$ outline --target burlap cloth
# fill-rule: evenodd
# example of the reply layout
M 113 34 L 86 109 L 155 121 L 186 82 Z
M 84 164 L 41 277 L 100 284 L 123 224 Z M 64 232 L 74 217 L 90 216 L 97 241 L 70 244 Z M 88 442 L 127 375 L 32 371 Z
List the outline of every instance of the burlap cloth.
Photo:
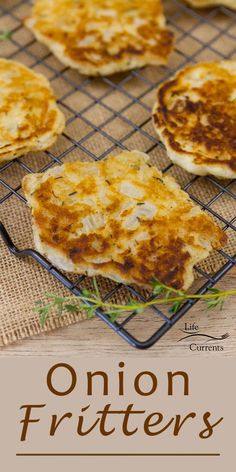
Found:
M 145 106 L 152 106 L 156 90 L 148 91 L 151 82 L 156 83 L 166 76 L 168 72 L 165 68 L 154 68 L 148 67 L 138 72 L 145 81 L 134 75 L 128 80 L 123 82 L 121 92 L 114 87 L 126 78 L 125 74 L 115 76 L 109 80 L 95 79 L 88 81 L 75 72 L 64 68 L 53 56 L 47 57 L 47 49 L 32 40 L 31 34 L 22 27 L 19 19 L 29 14 L 29 6 L 27 1 L 14 11 L 14 18 L 7 14 L 0 19 L 0 30 L 17 28 L 13 37 L 19 44 L 9 41 L 0 43 L 0 56 L 11 57 L 43 73 L 52 80 L 52 85 L 59 99 L 63 97 L 60 105 L 69 120 L 66 130 L 50 151 L 56 157 L 65 152 L 63 161 L 79 159 L 90 160 L 88 152 L 99 156 L 106 151 L 119 152 L 118 147 L 113 148 L 113 142 L 97 131 L 83 141 L 83 148 L 74 148 L 73 139 L 79 141 L 92 131 L 94 126 L 100 125 L 114 114 L 102 105 L 106 104 L 115 112 L 122 110 L 122 117 L 131 121 L 134 126 L 114 115 L 112 121 L 103 126 L 103 131 L 115 140 L 122 140 L 129 132 L 130 134 L 122 143 L 129 149 L 136 149 L 149 152 L 152 162 L 162 169 L 169 163 L 165 150 L 155 146 L 151 138 L 155 136 L 150 119 L 150 112 Z M 11 254 L 0 239 L 0 347 L 39 333 L 75 323 L 83 320 L 86 316 L 82 311 L 77 314 L 68 314 L 58 317 L 52 314 L 43 329 L 40 325 L 39 318 L 33 310 L 36 300 L 43 299 L 45 292 L 53 292 L 62 295 L 70 294 L 53 276 L 30 258 L 18 259 Z M 0 204 L 0 219 L 5 225 L 16 245 L 20 248 L 33 247 L 30 212 L 26 205 L 17 197 L 12 195 Z M 191 185 L 190 193 L 205 203 L 212 201 L 211 208 L 230 222 L 236 215 L 235 200 L 229 195 L 225 194 L 214 201 L 220 189 L 203 178 L 201 178 Z M 0 179 L 13 188 L 17 188 L 26 171 L 15 161 L 10 167 L 0 173 Z M 36 172 L 52 160 L 46 153 L 34 153 L 20 160 Z M 217 253 L 212 253 L 210 257 L 200 265 L 208 274 L 212 274 L 227 261 Z M 195 52 L 193 39 L 185 37 L 182 57 L 177 51 L 173 53 L 169 66 L 174 69 L 182 64 L 184 51 Z M 186 185 L 193 177 L 175 165 L 169 171 L 182 186 Z M 197 30 L 201 40 L 206 36 L 206 45 L 197 59 L 216 58 L 207 47 L 208 31 L 203 24 L 204 31 Z M 225 251 L 231 255 L 235 255 L 236 233 L 228 228 L 229 241 Z M 101 291 L 105 293 L 116 285 L 113 282 L 99 277 L 98 281 Z M 127 292 L 121 289 L 112 300 L 121 302 L 127 299 Z M 178 7 L 175 2 L 168 2 L 167 9 L 171 19 Z M 82 84 L 84 88 L 91 96 L 79 91 L 73 92 L 72 82 Z M 189 28 L 193 21 L 191 17 L 184 19 L 184 13 L 180 26 Z M 7 195 L 10 191 L 0 182 L 0 199 Z M 84 121 L 80 116 L 75 117 L 73 111 L 80 112 L 90 105 L 92 107 L 83 113 Z M 46 66 L 50 65 L 57 71 L 63 73 L 56 75 Z M 131 98 L 141 97 L 144 107 Z M 95 99 L 103 96 L 107 91 L 108 95 L 97 104 Z M 45 57 L 44 64 L 35 64 L 36 60 Z M 236 184 L 231 184 L 230 191 L 235 192 Z M 144 133 L 134 127 L 141 125 Z M 89 286 L 91 282 L 86 278 L 85 285 Z M 225 25 L 226 20 L 223 16 L 220 20 Z M 22 51 L 19 46 L 26 46 L 26 50 Z M 225 187 L 229 182 L 221 182 Z M 75 276 L 70 276 L 71 280 L 76 280 Z M 217 219 L 220 226 L 225 225 Z M 176 29 L 177 39 L 179 34 Z

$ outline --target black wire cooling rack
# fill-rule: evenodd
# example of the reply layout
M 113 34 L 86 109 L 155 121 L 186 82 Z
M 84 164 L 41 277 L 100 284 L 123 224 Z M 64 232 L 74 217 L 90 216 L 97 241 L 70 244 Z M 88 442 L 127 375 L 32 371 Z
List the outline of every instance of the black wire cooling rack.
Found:
M 13 0 L 4 1 L 0 0 L 0 31 L 11 30 L 12 34 L 8 41 L 0 44 L 0 55 L 12 59 L 18 60 L 38 71 L 44 73 L 49 79 L 58 97 L 58 101 L 67 117 L 67 126 L 62 138 L 64 140 L 59 152 L 56 146 L 42 154 L 44 158 L 37 157 L 37 168 L 31 169 L 31 159 L 24 158 L 9 162 L 0 167 L 0 204 L 5 204 L 11 197 L 16 197 L 25 205 L 25 200 L 21 193 L 20 179 L 14 178 L 11 183 L 4 176 L 9 169 L 16 169 L 19 176 L 19 167 L 23 174 L 44 171 L 53 165 L 63 163 L 77 152 L 77 158 L 100 160 L 119 149 L 128 149 L 137 148 L 148 153 L 162 171 L 171 173 L 182 185 L 183 189 L 189 193 L 190 197 L 215 219 L 222 228 L 236 241 L 236 189 L 235 181 L 220 181 L 209 176 L 204 178 L 193 176 L 172 165 L 165 154 L 162 143 L 158 141 L 151 124 L 151 110 L 157 85 L 186 64 L 204 60 L 217 60 L 236 57 L 236 13 L 223 7 L 219 7 L 208 10 L 193 10 L 180 1 L 174 0 L 164 1 L 165 11 L 169 24 L 176 36 L 176 47 L 168 67 L 153 68 L 149 67 L 112 77 L 96 78 L 81 77 L 78 73 L 60 64 L 44 46 L 40 45 L 23 26 L 22 19 L 30 13 L 30 2 Z M 97 316 L 129 343 L 135 347 L 142 349 L 148 348 L 158 341 L 197 301 L 189 300 L 173 316 L 153 306 L 150 310 L 150 316 L 158 320 L 158 327 L 147 339 L 139 340 L 131 328 L 134 313 L 117 322 L 112 322 L 101 310 L 97 310 Z M 2 224 L 0 232 L 10 251 L 17 256 L 31 256 L 75 295 L 79 295 L 86 279 L 83 275 L 77 279 L 65 275 L 53 266 L 43 257 L 32 249 L 20 250 L 14 245 Z M 201 278 L 201 285 L 195 293 L 203 294 L 223 277 L 226 272 L 236 264 L 235 246 L 230 249 L 218 251 L 219 266 L 209 274 L 201 265 L 194 270 Z M 148 296 L 142 291 L 130 286 L 125 287 L 120 284 L 114 284 L 103 296 L 104 300 L 112 299 L 120 289 L 140 300 L 145 301 L 149 300 Z M 231 210 L 227 211 L 229 200 Z M 205 192 L 200 191 L 204 186 Z

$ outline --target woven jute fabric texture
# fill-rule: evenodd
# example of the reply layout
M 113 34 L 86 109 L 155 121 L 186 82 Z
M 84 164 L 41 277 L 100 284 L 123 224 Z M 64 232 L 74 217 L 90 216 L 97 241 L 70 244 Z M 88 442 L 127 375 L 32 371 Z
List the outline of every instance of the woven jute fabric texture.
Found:
M 0 174 L 0 219 L 6 227 L 13 241 L 20 249 L 33 247 L 30 210 L 11 189 L 22 195 L 20 187 L 21 179 L 29 171 L 38 172 L 47 167 L 58 158 L 63 162 L 79 159 L 88 161 L 93 158 L 120 152 L 117 142 L 129 149 L 136 149 L 149 153 L 152 163 L 162 170 L 167 167 L 170 162 L 164 150 L 156 143 L 156 136 L 150 117 L 150 111 L 155 99 L 156 84 L 167 77 L 169 73 L 187 62 L 186 55 L 195 54 L 195 60 L 213 60 L 220 59 L 224 47 L 230 47 L 227 42 L 216 42 L 214 48 L 208 48 L 208 42 L 212 40 L 214 32 L 214 21 L 218 21 L 223 28 L 232 21 L 224 14 L 212 21 L 209 27 L 204 23 L 196 22 L 195 35 L 188 36 L 188 29 L 194 26 L 194 17 L 186 9 L 175 20 L 185 32 L 184 43 L 181 39 L 179 30 L 172 25 L 175 30 L 178 47 L 172 55 L 168 68 L 158 67 L 147 67 L 135 73 L 120 74 L 108 79 L 88 79 L 65 67 L 50 54 L 46 48 L 38 43 L 22 24 L 21 19 L 29 14 L 30 8 L 29 2 L 21 2 L 18 7 L 16 1 L 11 0 L 11 9 L 0 17 L 0 30 L 13 29 L 14 33 L 11 41 L 1 42 L 0 55 L 19 61 L 48 77 L 58 98 L 59 104 L 67 119 L 67 126 L 65 131 L 48 153 L 32 153 L 4 167 Z M 10 253 L 4 243 L 0 239 L 0 347 L 42 332 L 46 332 L 84 320 L 85 316 L 82 310 L 76 314 L 66 314 L 60 317 L 52 313 L 43 329 L 40 325 L 39 318 L 33 310 L 36 301 L 44 299 L 45 292 L 52 292 L 61 295 L 69 295 L 68 291 L 48 272 L 30 258 L 19 259 Z M 230 184 L 230 192 L 223 194 L 220 186 L 226 187 L 230 182 L 222 181 L 217 184 L 204 178 L 193 180 L 193 176 L 176 166 L 172 166 L 168 171 L 182 187 L 193 181 L 188 189 L 191 196 L 210 206 L 213 211 L 222 218 L 213 217 L 221 227 L 225 227 L 229 238 L 225 251 L 229 255 L 235 255 L 236 239 L 236 232 L 225 224 L 236 217 L 235 200 L 231 197 L 236 190 L 236 183 Z M 226 259 L 214 251 L 199 267 L 209 275 L 213 274 L 225 264 Z M 115 287 L 115 282 L 99 277 L 98 282 L 102 295 Z M 169 1 L 166 5 L 166 12 L 171 20 L 178 9 L 178 3 Z M 121 302 L 126 301 L 129 294 L 125 288 L 121 288 L 111 300 Z M 197 56 L 198 37 L 204 44 Z M 91 287 L 91 280 L 85 279 L 83 286 Z M 78 276 L 69 275 L 70 280 L 76 281 Z M 219 35 L 216 28 L 216 41 Z M 178 52 L 182 47 L 182 55 Z M 217 56 L 217 47 L 220 51 Z

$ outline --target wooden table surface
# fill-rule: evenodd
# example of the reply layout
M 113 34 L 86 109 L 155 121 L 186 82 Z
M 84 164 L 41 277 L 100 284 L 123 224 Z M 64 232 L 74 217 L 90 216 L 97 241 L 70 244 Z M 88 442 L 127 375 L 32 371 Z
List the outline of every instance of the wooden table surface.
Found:
M 0 356 L 57 355 L 78 355 L 78 357 L 123 356 L 161 357 L 214 356 L 236 356 L 236 296 L 231 296 L 226 301 L 222 311 L 216 309 L 211 311 L 206 309 L 203 302 L 198 303 L 155 345 L 150 349 L 142 351 L 133 348 L 126 343 L 99 319 L 95 319 L 78 323 L 65 328 L 59 329 L 49 334 L 42 334 L 1 349 Z M 183 334 L 181 330 L 185 328 L 185 323 L 198 325 L 202 333 L 218 337 L 228 332 L 229 337 L 222 341 L 206 341 L 207 338 L 195 338 L 179 341 Z M 144 316 L 132 322 L 137 336 L 154 331 L 158 327 Z M 227 290 L 236 289 L 236 269 L 232 269 L 216 287 Z M 201 350 L 190 350 L 191 343 L 197 344 Z M 220 346 L 209 350 L 209 346 Z

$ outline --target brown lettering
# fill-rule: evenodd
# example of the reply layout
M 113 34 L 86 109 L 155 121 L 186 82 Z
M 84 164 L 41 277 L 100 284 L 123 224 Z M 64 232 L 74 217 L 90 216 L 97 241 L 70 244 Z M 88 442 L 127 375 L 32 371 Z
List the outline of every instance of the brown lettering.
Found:
M 168 425 L 165 426 L 160 430 L 152 432 L 150 430 L 151 427 L 156 426 L 161 423 L 163 419 L 163 415 L 161 413 L 157 412 L 151 414 L 145 419 L 144 426 L 144 430 L 146 434 L 150 436 L 154 436 L 160 434 L 166 430 L 171 424 L 174 420 L 174 418 L 170 418 L 172 419 L 166 424 Z M 152 418 L 156 416 L 158 416 L 158 419 L 152 423 L 151 422 Z
M 70 418 L 72 417 L 72 413 L 69 412 L 65 414 L 57 421 L 57 415 L 52 415 L 52 421 L 50 431 L 50 436 L 54 436 L 55 433 L 58 427 L 62 421 L 66 418 Z
M 197 413 L 191 412 L 182 420 L 181 419 L 181 415 L 176 415 L 176 420 L 174 430 L 174 436 L 178 436 L 179 432 L 183 425 L 187 420 L 189 418 L 195 418 Z
M 213 432 L 213 428 L 221 422 L 222 422 L 223 418 L 222 416 L 216 423 L 212 424 L 208 421 L 208 420 L 211 415 L 211 413 L 210 412 L 206 412 L 203 416 L 203 418 L 204 422 L 207 427 L 199 433 L 199 437 L 203 439 L 206 439 L 212 436 Z
M 51 367 L 49 371 L 48 370 L 47 380 L 47 384 L 50 391 L 54 394 L 58 396 L 65 396 L 71 393 L 74 389 L 76 385 L 77 381 L 76 373 L 72 367 L 68 364 L 64 363 L 58 363 Z M 55 371 L 56 370 L 60 368 L 63 368 L 70 372 L 71 376 L 71 383 L 67 390 L 63 391 L 59 391 L 55 389 L 52 383 L 52 376 Z
M 77 431 L 78 435 L 83 436 L 85 436 L 89 434 L 96 426 L 99 423 L 100 419 L 101 418 L 97 418 L 97 419 L 93 425 L 87 430 L 86 431 L 82 431 L 84 419 L 83 415 L 81 416 L 79 416 Z M 87 406 L 81 409 L 81 412 L 83 412 L 89 409 L 90 405 Z
M 23 426 L 20 440 L 23 441 L 25 441 L 27 432 L 28 430 L 28 424 L 31 423 L 36 423 L 40 421 L 40 419 L 31 419 L 31 410 L 34 408 L 43 408 L 47 405 L 45 404 L 36 404 L 32 405 L 23 405 L 19 408 L 21 409 L 25 408 L 25 415 L 24 419 L 19 423 L 23 423 Z
M 112 429 L 108 431 L 106 428 L 106 422 L 108 414 L 110 411 L 111 404 L 107 404 L 102 411 L 96 413 L 101 413 L 102 415 L 100 421 L 100 431 L 103 436 L 107 436 L 111 434 L 115 431 L 115 427 Z
M 93 393 L 93 391 L 92 387 L 93 383 L 92 381 L 93 377 L 98 376 L 102 377 L 103 379 L 103 395 L 106 396 L 108 395 L 108 376 L 105 372 L 101 371 L 97 371 L 95 372 L 87 372 L 87 393 L 90 397 Z
M 134 385 L 135 389 L 138 394 L 143 396 L 147 396 L 151 395 L 156 391 L 158 383 L 157 378 L 153 372 L 147 371 L 142 371 L 144 372 L 140 372 L 136 377 L 134 381 Z M 148 376 L 151 378 L 152 382 L 152 386 L 150 390 L 146 392 L 142 391 L 140 387 L 140 379 L 144 376 Z
M 189 395 L 189 378 L 187 373 L 183 371 L 179 371 L 175 372 L 169 372 L 167 373 L 168 377 L 168 395 L 173 395 L 173 378 L 177 376 L 179 376 L 183 377 L 184 381 L 184 395 Z
M 118 373 L 119 379 L 119 393 L 120 397 L 122 395 L 123 397 L 124 393 L 124 373 L 125 372 L 121 371 Z M 120 362 L 119 365 L 120 368 L 123 368 L 125 366 L 124 362 Z

